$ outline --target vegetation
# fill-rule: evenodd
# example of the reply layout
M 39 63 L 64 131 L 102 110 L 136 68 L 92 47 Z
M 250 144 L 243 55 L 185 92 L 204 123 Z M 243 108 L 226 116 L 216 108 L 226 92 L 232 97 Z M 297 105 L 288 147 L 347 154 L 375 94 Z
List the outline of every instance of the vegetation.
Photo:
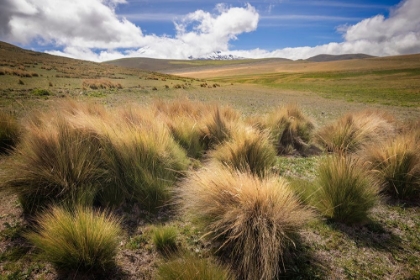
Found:
M 19 125 L 17 121 L 14 117 L 9 114 L 0 111 L 0 154 L 3 153 L 8 152 L 15 147 L 19 140 L 20 136 L 20 132 L 21 130 Z
M 176 240 L 177 236 L 177 231 L 174 227 L 170 227 L 158 226 L 153 230 L 153 234 L 152 239 L 155 246 L 158 251 L 163 253 L 167 255 L 176 251 L 177 249 L 177 244 Z
M 310 212 L 301 206 L 297 199 L 289 188 L 285 180 L 279 179 L 274 176 L 261 179 L 250 174 L 233 172 L 223 169 L 214 168 L 193 174 L 183 185 L 180 191 L 179 198 L 185 210 L 203 225 L 204 235 L 208 237 L 213 241 L 219 241 L 218 251 L 225 253 L 236 268 L 241 279 L 273 279 L 281 270 L 281 263 L 286 251 L 293 243 L 294 236 L 302 225 L 311 217 Z
M 62 268 L 50 265 L 50 258 L 40 258 L 35 253 L 43 250 L 35 248 L 23 236 L 33 229 L 39 234 L 41 219 L 54 208 L 67 209 L 73 218 L 77 206 L 87 210 L 94 206 L 96 216 L 111 212 L 121 217 L 123 230 L 119 234 L 116 256 L 116 268 L 103 274 L 103 268 L 91 268 L 88 278 L 170 279 L 161 267 L 173 264 L 174 278 L 180 278 L 179 273 L 193 279 L 210 272 L 215 265 L 223 280 L 233 274 L 244 280 L 245 264 L 260 266 L 270 263 L 259 257 L 262 251 L 242 249 L 255 252 L 255 259 L 244 260 L 245 254 L 232 250 L 234 231 L 219 234 L 215 231 L 206 235 L 208 220 L 173 210 L 173 195 L 190 183 L 189 189 L 198 189 L 201 174 L 214 173 L 211 185 L 222 172 L 234 177 L 251 178 L 258 183 L 258 192 L 268 191 L 260 185 L 275 178 L 276 184 L 283 184 L 286 177 L 296 200 L 323 213 L 320 177 L 324 176 L 320 168 L 331 155 L 314 153 L 314 140 L 328 152 L 336 151 L 349 160 L 347 169 L 353 170 L 351 157 L 363 164 L 363 177 L 379 185 L 383 195 L 394 196 L 395 192 L 384 180 L 385 171 L 397 175 L 403 168 L 397 166 L 414 166 L 418 160 L 403 160 L 420 140 L 418 100 L 418 55 L 322 63 L 263 60 L 223 62 L 189 61 L 183 66 L 215 67 L 223 64 L 223 69 L 211 70 L 207 80 L 181 77 L 76 60 L 28 51 L 0 42 L 0 111 L 11 113 L 19 131 L 18 140 L 9 154 L 0 154 L 0 190 L 12 191 L 0 194 L 0 279 L 45 279 L 66 278 Z M 418 201 L 413 194 L 406 198 L 393 199 L 391 203 L 376 203 L 360 222 L 317 216 L 288 234 L 278 258 L 279 278 L 296 279 L 420 279 L 420 221 Z M 265 153 L 254 153 L 259 150 L 266 151 L 266 136 L 275 134 L 265 121 L 278 112 L 274 107 L 285 104 L 298 104 L 305 118 L 321 125 L 337 122 L 344 112 L 352 112 L 349 140 L 363 130 L 360 145 L 339 144 L 333 149 L 314 138 L 321 130 L 311 129 L 308 146 L 303 153 L 292 146 L 272 164 L 265 165 Z M 217 209 L 223 212 L 230 205 L 255 205 L 250 211 L 237 210 L 240 222 L 248 214 L 279 208 L 277 203 L 253 203 L 257 198 L 234 204 L 245 196 L 228 188 L 217 188 L 219 196 L 232 197 L 231 201 L 218 204 Z M 176 231 L 176 254 L 159 251 L 153 240 L 155 229 L 163 225 Z M 383 155 L 377 163 L 365 159 L 374 151 L 385 149 L 397 142 L 405 143 L 400 150 L 408 149 L 395 157 Z M 122 89 L 82 87 L 85 80 L 106 80 L 121 85 Z M 250 219 L 258 228 L 250 235 L 261 236 L 266 221 L 267 232 L 276 232 L 270 219 Z M 415 167 L 400 172 L 399 180 L 415 186 Z M 232 166 L 243 166 L 250 150 L 257 172 Z M 272 239 L 250 239 L 247 246 L 268 248 L 254 244 L 274 242 L 276 234 L 269 234 Z M 82 278 L 80 268 L 63 268 L 71 274 L 67 278 Z M 242 140 L 257 139 L 248 148 L 240 149 Z M 50 95 L 36 96 L 33 89 L 47 89 Z M 245 234 L 249 224 L 243 223 L 235 228 Z M 229 64 L 235 64 L 233 76 L 228 78 Z M 225 75 L 226 83 L 212 79 L 217 75 Z M 372 106 L 383 111 L 359 112 Z M 223 163 L 215 158 L 223 148 Z M 346 203 L 345 209 L 354 209 L 355 204 Z M 222 219 L 234 218 L 233 210 Z M 339 131 L 340 124 L 327 132 Z M 231 275 L 225 270 L 225 265 L 230 265 Z M 361 206 L 366 201 L 354 198 Z M 178 196 L 180 204 L 189 203 Z M 204 77 L 204 72 L 191 74 Z M 287 212 L 277 211 L 274 217 Z M 212 274 L 209 279 L 219 279 Z
M 46 259 L 60 269 L 74 271 L 103 271 L 108 270 L 115 265 L 115 258 L 119 242 L 118 238 L 121 232 L 118 219 L 111 215 L 97 212 L 84 207 L 76 207 L 73 211 L 69 212 L 63 208 L 55 207 L 47 211 L 37 218 L 37 225 L 34 232 L 29 233 L 25 236 L 39 248 Z
M 202 259 L 192 256 L 182 256 L 166 263 L 162 264 L 158 267 L 157 279 L 164 280 L 230 280 L 234 279 L 229 271 L 225 268 L 206 259 Z
M 378 201 L 379 188 L 370 178 L 365 170 L 359 165 L 357 161 L 349 157 L 339 156 L 334 156 L 324 160 L 319 167 L 317 184 L 318 188 L 314 194 L 314 203 L 321 213 L 330 219 L 348 224 L 366 221 L 369 211 Z
M 314 124 L 306 117 L 298 107 L 291 105 L 288 106 L 283 107 L 266 116 L 259 125 L 264 129 L 269 129 L 272 134 L 272 140 L 279 154 L 292 154 L 293 152 L 297 152 L 303 155 L 310 147 L 309 143 L 311 139 L 312 132 L 314 128 Z
M 232 169 L 232 171 L 238 170 L 244 172 L 248 171 L 255 175 L 262 177 L 270 172 L 276 162 L 276 152 L 273 146 L 269 140 L 268 135 L 258 131 L 250 127 L 237 127 L 232 134 L 232 139 L 220 145 L 209 155 L 220 162 L 224 165 Z
M 366 159 L 378 184 L 382 186 L 385 193 L 398 199 L 418 200 L 420 197 L 420 152 L 418 148 L 418 142 L 413 134 L 409 135 L 401 135 L 378 146 L 373 146 L 367 149 Z
M 376 111 L 363 111 L 352 114 L 347 114 L 338 120 L 320 129 L 316 136 L 317 142 L 329 152 L 341 153 L 347 153 L 356 152 L 368 144 L 377 143 L 396 134 L 395 120 L 390 116 L 384 113 Z

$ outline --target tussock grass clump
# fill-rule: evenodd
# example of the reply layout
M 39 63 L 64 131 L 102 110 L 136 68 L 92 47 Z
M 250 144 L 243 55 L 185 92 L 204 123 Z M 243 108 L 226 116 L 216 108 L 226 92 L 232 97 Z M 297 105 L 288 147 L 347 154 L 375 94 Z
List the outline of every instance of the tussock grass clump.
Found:
M 210 156 L 233 170 L 238 170 L 244 172 L 248 171 L 255 175 L 262 177 L 265 176 L 276 163 L 276 152 L 266 133 L 260 132 L 250 127 L 240 126 L 235 129 L 231 139 L 217 147 L 210 155 Z
M 14 117 L 9 114 L 0 111 L 0 154 L 5 153 L 9 151 L 15 147 L 18 142 L 20 138 L 21 131 L 20 126 L 18 122 Z
M 84 80 L 82 85 L 84 88 L 97 89 L 121 89 L 123 88 L 121 84 L 119 83 L 115 83 L 107 79 L 86 79 L 88 80 Z
M 20 144 L 16 149 L 15 153 L 6 166 L 6 177 L 5 184 L 6 188 L 17 194 L 25 212 L 29 214 L 54 202 L 81 203 L 89 205 L 93 203 L 97 191 L 107 180 L 107 171 L 102 159 L 101 151 L 103 147 L 99 135 L 92 130 L 73 127 L 61 117 L 53 114 L 48 116 L 54 118 L 50 123 L 44 123 L 39 116 L 34 117 L 31 124 L 27 126 L 25 136 Z
M 370 209 L 375 205 L 378 200 L 379 188 L 369 176 L 367 171 L 360 166 L 357 161 L 349 157 L 339 156 L 333 156 L 324 160 L 320 165 L 318 171 L 317 190 L 314 195 L 314 203 L 321 213 L 330 219 L 349 224 L 354 223 L 361 222 L 365 220 Z
M 307 209 L 303 208 L 289 187 L 286 181 L 276 176 L 268 177 L 261 179 L 248 173 L 232 172 L 225 169 L 214 168 L 200 171 L 191 175 L 180 188 L 179 198 L 184 210 L 202 224 L 205 235 L 213 241 L 218 241 L 219 246 L 218 251 L 225 254 L 237 268 L 239 279 L 274 279 L 281 270 L 281 263 L 285 252 L 293 242 L 293 238 L 301 226 L 312 216 Z
M 201 137 L 201 141 L 207 149 L 211 149 L 229 139 L 232 137 L 232 130 L 234 125 L 238 123 L 240 118 L 238 113 L 229 107 L 220 108 L 216 106 L 209 115 L 208 113 L 202 120 L 202 124 L 200 129 Z
M 175 142 L 166 126 L 162 123 L 156 123 L 151 127 L 147 125 L 143 126 L 138 126 L 121 123 L 117 127 L 111 128 L 107 135 L 110 144 L 109 148 L 106 152 L 107 157 L 106 160 L 111 173 L 114 177 L 116 186 L 104 190 L 104 195 L 108 201 L 117 200 L 122 197 L 124 200 L 139 203 L 142 208 L 151 211 L 155 211 L 166 203 L 170 197 L 170 188 L 182 173 L 188 166 L 188 161 L 185 151 Z
M 233 280 L 234 278 L 228 269 L 214 263 L 207 259 L 202 259 L 192 256 L 182 256 L 182 257 L 172 260 L 166 263 L 162 264 L 158 267 L 157 275 L 157 279 L 162 280 Z
M 104 271 L 115 265 L 115 258 L 119 243 L 118 238 L 121 234 L 121 230 L 119 224 L 119 220 L 110 214 L 100 213 L 84 207 L 76 207 L 74 211 L 70 212 L 62 208 L 55 207 L 47 211 L 37 218 L 37 224 L 34 232 L 28 233 L 25 237 L 40 249 L 45 259 L 53 264 L 59 269 L 70 271 Z
M 152 240 L 157 250 L 165 254 L 169 254 L 175 252 L 177 249 L 177 245 L 176 241 L 177 235 L 177 231 L 174 227 L 166 226 L 157 226 L 153 231 Z
M 342 153 L 349 153 L 356 152 L 369 143 L 377 143 L 395 135 L 396 131 L 395 126 L 395 122 L 392 117 L 383 112 L 377 111 L 361 111 L 363 112 L 347 114 L 335 122 L 319 130 L 315 137 L 317 142 L 329 152 Z
M 272 140 L 279 154 L 288 154 L 296 152 L 304 154 L 306 150 L 310 148 L 309 143 L 315 126 L 314 126 L 313 122 L 306 117 L 299 108 L 293 105 L 288 105 L 277 110 L 267 116 L 261 122 L 258 126 L 262 127 L 264 129 L 270 129 L 272 136 Z
M 392 140 L 385 142 L 378 146 L 372 146 L 367 149 L 367 154 L 365 158 L 368 163 L 371 170 L 378 183 L 383 187 L 384 192 L 393 197 L 400 199 L 416 200 L 420 198 L 420 152 L 418 143 L 414 132 L 410 135 L 401 135 Z

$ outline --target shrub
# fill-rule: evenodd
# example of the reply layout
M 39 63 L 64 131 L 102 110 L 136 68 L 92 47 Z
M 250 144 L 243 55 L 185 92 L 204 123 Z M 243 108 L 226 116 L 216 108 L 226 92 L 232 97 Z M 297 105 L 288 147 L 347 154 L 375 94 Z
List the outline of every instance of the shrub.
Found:
M 157 279 L 162 280 L 233 280 L 234 278 L 229 271 L 229 270 L 219 265 L 212 262 L 207 259 L 202 259 L 192 256 L 185 256 L 179 258 L 160 265 L 158 268 Z
M 18 142 L 20 137 L 20 127 L 18 123 L 15 118 L 10 115 L 3 112 L 0 112 L 0 154 L 3 153 L 7 152 L 14 148 Z
M 29 214 L 35 212 L 40 208 L 44 208 L 52 202 L 81 203 L 92 204 L 96 194 L 101 185 L 106 183 L 107 171 L 103 163 L 101 151 L 103 147 L 100 140 L 100 136 L 92 130 L 73 127 L 60 116 L 52 114 L 47 116 L 55 119 L 50 123 L 44 123 L 41 116 L 34 116 L 31 124 L 27 126 L 25 135 L 12 158 L 6 166 L 6 179 L 4 183 L 6 188 L 17 194 L 25 212 Z
M 177 232 L 175 228 L 174 227 L 170 227 L 158 226 L 160 227 L 156 227 L 153 231 L 152 240 L 157 250 L 165 254 L 169 254 L 174 252 L 177 248 L 176 240 L 177 236 Z
M 231 139 L 217 147 L 210 155 L 217 160 L 226 166 L 227 166 L 233 170 L 238 170 L 244 172 L 250 171 L 253 174 L 262 177 L 267 174 L 269 170 L 273 167 L 276 162 L 276 152 L 273 145 L 270 142 L 267 134 L 259 132 L 249 127 L 238 127 L 233 134 L 232 139 Z
M 260 125 L 264 129 L 270 129 L 272 136 L 272 140 L 279 154 L 288 154 L 296 151 L 302 154 L 304 154 L 306 150 L 310 148 L 309 142 L 311 139 L 312 132 L 314 128 L 314 124 L 306 117 L 304 115 L 298 107 L 291 105 L 283 107 L 270 114 L 264 119 Z
M 391 141 L 385 142 L 378 146 L 368 147 L 367 152 L 366 159 L 369 163 L 370 168 L 373 172 L 373 174 L 377 181 L 383 188 L 383 189 L 387 194 L 399 199 L 416 199 L 420 198 L 420 154 L 419 147 L 416 140 L 416 137 L 413 132 L 413 135 L 401 135 Z
M 386 114 L 378 111 L 364 111 L 358 113 L 345 115 L 337 121 L 321 129 L 316 135 L 316 141 L 329 152 L 342 153 L 349 153 L 358 151 L 364 146 L 370 143 L 376 143 L 394 135 L 395 135 L 395 128 L 393 119 Z
M 368 211 L 374 206 L 378 199 L 379 189 L 363 168 L 359 166 L 357 161 L 348 157 L 340 156 L 335 156 L 330 158 L 326 158 L 320 165 L 318 171 L 319 175 L 317 181 L 318 189 L 314 195 L 314 200 L 315 206 L 319 209 L 322 214 L 331 219 L 348 224 L 364 221 L 367 217 Z
M 121 84 L 112 82 L 111 80 L 105 79 L 85 79 L 87 80 L 83 80 L 82 86 L 83 88 L 100 89 L 113 89 L 117 88 L 118 89 L 122 89 L 122 88 Z
M 36 219 L 37 224 L 34 231 L 26 235 L 27 239 L 40 249 L 46 260 L 54 264 L 57 268 L 69 271 L 104 271 L 113 266 L 119 243 L 118 238 L 121 233 L 118 219 L 111 215 L 94 211 L 88 208 L 76 207 L 72 213 L 62 208 L 54 207 L 44 213 Z
M 179 198 L 183 209 L 202 224 L 205 235 L 217 244 L 219 252 L 226 254 L 237 268 L 239 279 L 274 279 L 280 271 L 281 264 L 285 251 L 293 242 L 293 238 L 297 231 L 311 216 L 310 212 L 302 207 L 284 180 L 275 176 L 262 179 L 247 173 L 232 172 L 228 170 L 215 168 L 199 171 L 191 176 L 182 184 L 179 194 Z

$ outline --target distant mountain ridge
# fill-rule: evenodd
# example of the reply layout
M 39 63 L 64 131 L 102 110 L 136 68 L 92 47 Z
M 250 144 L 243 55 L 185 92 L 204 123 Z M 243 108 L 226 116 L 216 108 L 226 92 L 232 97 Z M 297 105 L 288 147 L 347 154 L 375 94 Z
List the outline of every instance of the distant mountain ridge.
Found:
M 352 54 L 334 55 L 322 54 L 311 57 L 305 60 L 307 61 L 316 62 L 320 62 L 335 61 L 344 60 L 361 59 L 374 58 L 375 56 L 368 55 L 360 53 L 358 54 Z
M 196 58 L 192 56 L 189 56 L 188 59 L 191 60 L 237 60 L 246 59 L 243 57 L 235 56 L 231 54 L 224 54 L 220 51 L 216 51 L 208 55 Z

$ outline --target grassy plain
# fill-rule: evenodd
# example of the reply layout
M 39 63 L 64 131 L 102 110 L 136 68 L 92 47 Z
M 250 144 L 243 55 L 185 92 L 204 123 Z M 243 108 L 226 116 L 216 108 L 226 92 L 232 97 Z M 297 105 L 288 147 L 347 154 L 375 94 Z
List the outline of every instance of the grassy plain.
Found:
M 320 127 L 338 118 L 346 113 L 371 108 L 383 110 L 405 123 L 409 119 L 420 119 L 420 55 L 345 61 L 324 62 L 320 63 L 271 60 L 260 62 L 240 61 L 233 65 L 227 62 L 183 62 L 184 67 L 176 71 L 184 77 L 64 58 L 22 50 L 0 42 L 0 69 L 21 70 L 21 73 L 0 75 L 0 110 L 15 115 L 23 124 L 32 110 L 45 110 L 55 105 L 57 100 L 68 99 L 102 104 L 109 108 L 133 103 L 145 105 L 153 103 L 155 99 L 172 100 L 185 97 L 206 103 L 216 102 L 223 105 L 231 105 L 245 116 L 262 115 L 279 105 L 296 104 Z M 290 261 L 285 260 L 286 272 L 282 277 L 286 279 L 420 279 L 420 207 L 403 201 L 391 203 L 382 202 L 374 207 L 366 222 L 350 226 L 318 216 L 304 226 L 297 244 L 299 254 Z M 211 245 L 201 237 L 203 232 L 189 220 L 165 209 L 155 215 L 135 208 L 123 215 L 123 233 L 118 249 L 117 265 L 120 269 L 111 276 L 115 279 L 155 279 L 159 264 L 169 262 L 154 245 L 154 231 L 157 225 L 168 226 L 177 230 L 176 245 L 196 256 L 214 262 Z M 0 194 L 0 279 L 57 279 L 62 276 L 50 264 L 39 258 L 37 252 L 23 237 L 29 226 L 22 213 L 22 208 L 16 196 Z M 290 180 L 314 181 L 318 175 L 317 167 L 326 155 L 303 158 L 294 156 L 278 157 L 274 168 L 282 176 Z M 91 88 L 82 86 L 86 80 L 97 80 L 102 79 L 119 84 L 122 88 Z M 0 155 L 0 176 L 4 171 L 3 166 L 9 156 Z M 44 89 L 47 93 L 37 94 Z

